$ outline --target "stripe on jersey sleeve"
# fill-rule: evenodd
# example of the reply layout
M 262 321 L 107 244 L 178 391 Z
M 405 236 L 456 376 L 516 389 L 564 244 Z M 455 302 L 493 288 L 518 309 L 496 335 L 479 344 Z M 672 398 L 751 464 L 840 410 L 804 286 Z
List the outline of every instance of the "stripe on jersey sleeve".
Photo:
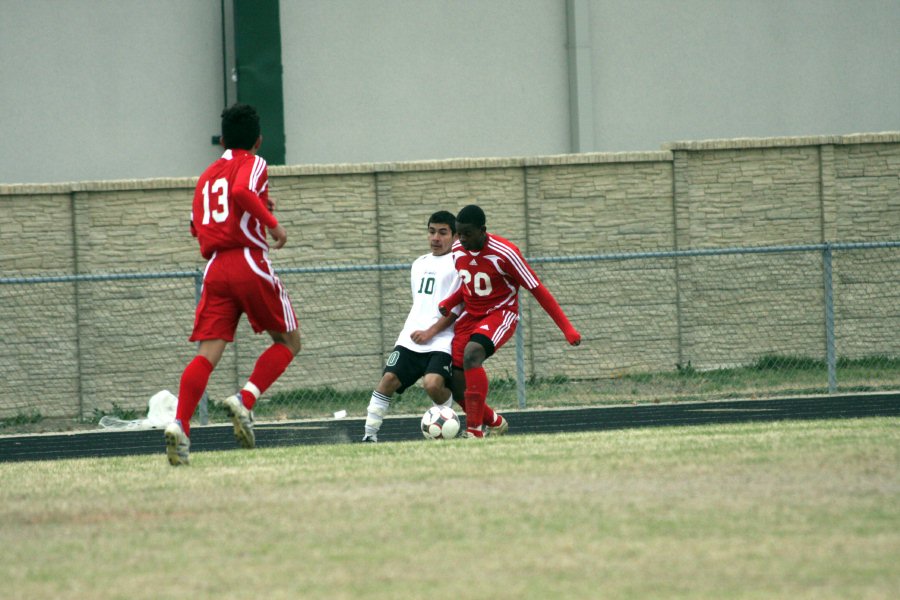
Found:
M 245 212 L 241 218 L 240 225 L 241 230 L 249 241 L 263 250 L 268 251 L 269 247 L 265 238 L 261 234 L 258 229 L 259 222 L 258 220 L 254 220 L 257 225 L 257 229 L 255 232 L 250 229 L 249 223 L 252 216 L 249 212 Z
M 490 238 L 488 244 L 488 248 L 506 259 L 513 268 L 518 273 L 520 278 L 527 289 L 531 290 L 539 286 L 540 282 L 532 272 L 521 256 L 512 248 L 495 240 L 494 238 Z
M 261 190 L 256 190 L 259 183 L 259 179 L 262 175 L 266 168 L 266 161 L 261 157 L 255 154 L 254 158 L 254 162 L 250 177 L 249 188 L 255 192 L 261 193 Z

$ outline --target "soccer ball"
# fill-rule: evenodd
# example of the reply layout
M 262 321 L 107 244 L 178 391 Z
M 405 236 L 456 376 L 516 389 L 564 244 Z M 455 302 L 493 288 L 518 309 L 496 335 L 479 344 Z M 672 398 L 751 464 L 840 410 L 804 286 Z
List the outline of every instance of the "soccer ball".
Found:
M 460 429 L 460 421 L 456 413 L 452 408 L 443 406 L 432 406 L 423 416 L 421 422 L 421 430 L 425 438 L 430 439 L 451 439 L 457 436 Z

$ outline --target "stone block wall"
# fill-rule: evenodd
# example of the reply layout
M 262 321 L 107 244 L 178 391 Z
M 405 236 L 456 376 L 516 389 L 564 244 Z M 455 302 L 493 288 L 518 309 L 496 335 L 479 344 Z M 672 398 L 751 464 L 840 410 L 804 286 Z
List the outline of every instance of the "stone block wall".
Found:
M 530 257 L 562 256 L 849 241 L 900 240 L 900 133 L 882 134 L 673 143 L 656 152 L 363 164 L 270 167 L 270 183 L 278 217 L 288 230 L 288 246 L 271 254 L 295 302 L 304 341 L 303 353 L 275 389 L 302 387 L 370 388 L 377 380 L 384 353 L 392 346 L 410 304 L 408 270 L 333 273 L 291 273 L 291 268 L 407 263 L 428 250 L 424 227 L 429 215 L 440 208 L 454 212 L 472 201 L 486 209 L 489 229 L 513 241 Z M 536 270 L 586 337 L 584 346 L 569 349 L 555 326 L 530 297 L 522 304 L 528 375 L 591 378 L 674 368 L 688 362 L 700 368 L 743 363 L 770 352 L 821 357 L 824 344 L 821 259 L 811 254 L 748 259 L 727 256 L 536 264 Z M 0 418 L 26 411 L 33 405 L 46 416 L 84 414 L 111 403 L 140 406 L 158 389 L 177 389 L 181 367 L 194 351 L 186 339 L 193 320 L 194 280 L 189 277 L 133 282 L 8 283 L 0 285 L 0 372 L 14 391 L 0 402 Z M 0 278 L 66 274 L 198 272 L 204 267 L 188 227 L 194 178 L 39 185 L 0 185 Z M 900 316 L 887 305 L 873 316 L 870 298 L 894 294 L 900 274 L 894 253 L 874 259 L 861 254 L 841 256 L 834 287 L 847 300 L 837 304 L 839 351 L 900 353 L 894 336 Z M 211 395 L 230 394 L 249 372 L 268 338 L 252 335 L 245 323 L 213 379 Z M 514 353 L 511 348 L 491 359 L 491 377 L 514 377 Z M 36 380 L 43 386 L 38 400 L 30 390 Z

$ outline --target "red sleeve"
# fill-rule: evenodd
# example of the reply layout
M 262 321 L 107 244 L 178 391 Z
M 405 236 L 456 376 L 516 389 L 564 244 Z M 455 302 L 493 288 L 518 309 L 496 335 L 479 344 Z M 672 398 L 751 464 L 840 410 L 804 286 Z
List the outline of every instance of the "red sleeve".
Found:
M 556 300 L 551 293 L 542 283 L 530 291 L 535 298 L 564 334 L 567 340 L 571 344 L 580 341 L 580 335 L 577 331 L 571 324 Z
M 463 288 L 460 286 L 446 298 L 439 303 L 439 309 L 442 315 L 446 316 L 454 308 L 458 305 L 463 302 Z
M 532 292 L 542 284 L 539 279 L 531 267 L 527 262 L 518 247 L 505 240 L 496 240 L 500 243 L 496 246 L 492 246 L 492 249 L 498 252 L 504 259 L 507 270 L 516 281 L 523 287 Z
M 240 168 L 234 183 L 234 188 L 231 193 L 234 200 L 241 208 L 256 218 L 266 227 L 271 229 L 277 226 L 278 222 L 256 190 L 261 188 L 267 196 L 267 167 L 265 161 L 260 157 L 254 157 L 254 160 L 247 160 Z
M 239 186 L 232 192 L 232 196 L 238 205 L 243 209 L 259 220 L 264 226 L 271 229 L 277 226 L 278 222 L 272 213 L 268 210 L 259 196 L 244 186 Z

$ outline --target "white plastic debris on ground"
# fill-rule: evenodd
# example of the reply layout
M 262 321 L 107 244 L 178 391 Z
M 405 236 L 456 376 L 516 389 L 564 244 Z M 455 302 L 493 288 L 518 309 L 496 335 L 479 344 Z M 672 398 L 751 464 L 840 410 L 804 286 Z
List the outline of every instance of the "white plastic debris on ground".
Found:
M 177 397 L 167 390 L 163 390 L 151 397 L 148 402 L 148 412 L 146 418 L 133 420 L 125 420 L 110 416 L 103 416 L 98 423 L 103 429 L 127 429 L 131 430 L 158 429 L 163 428 L 175 419 L 177 403 Z

